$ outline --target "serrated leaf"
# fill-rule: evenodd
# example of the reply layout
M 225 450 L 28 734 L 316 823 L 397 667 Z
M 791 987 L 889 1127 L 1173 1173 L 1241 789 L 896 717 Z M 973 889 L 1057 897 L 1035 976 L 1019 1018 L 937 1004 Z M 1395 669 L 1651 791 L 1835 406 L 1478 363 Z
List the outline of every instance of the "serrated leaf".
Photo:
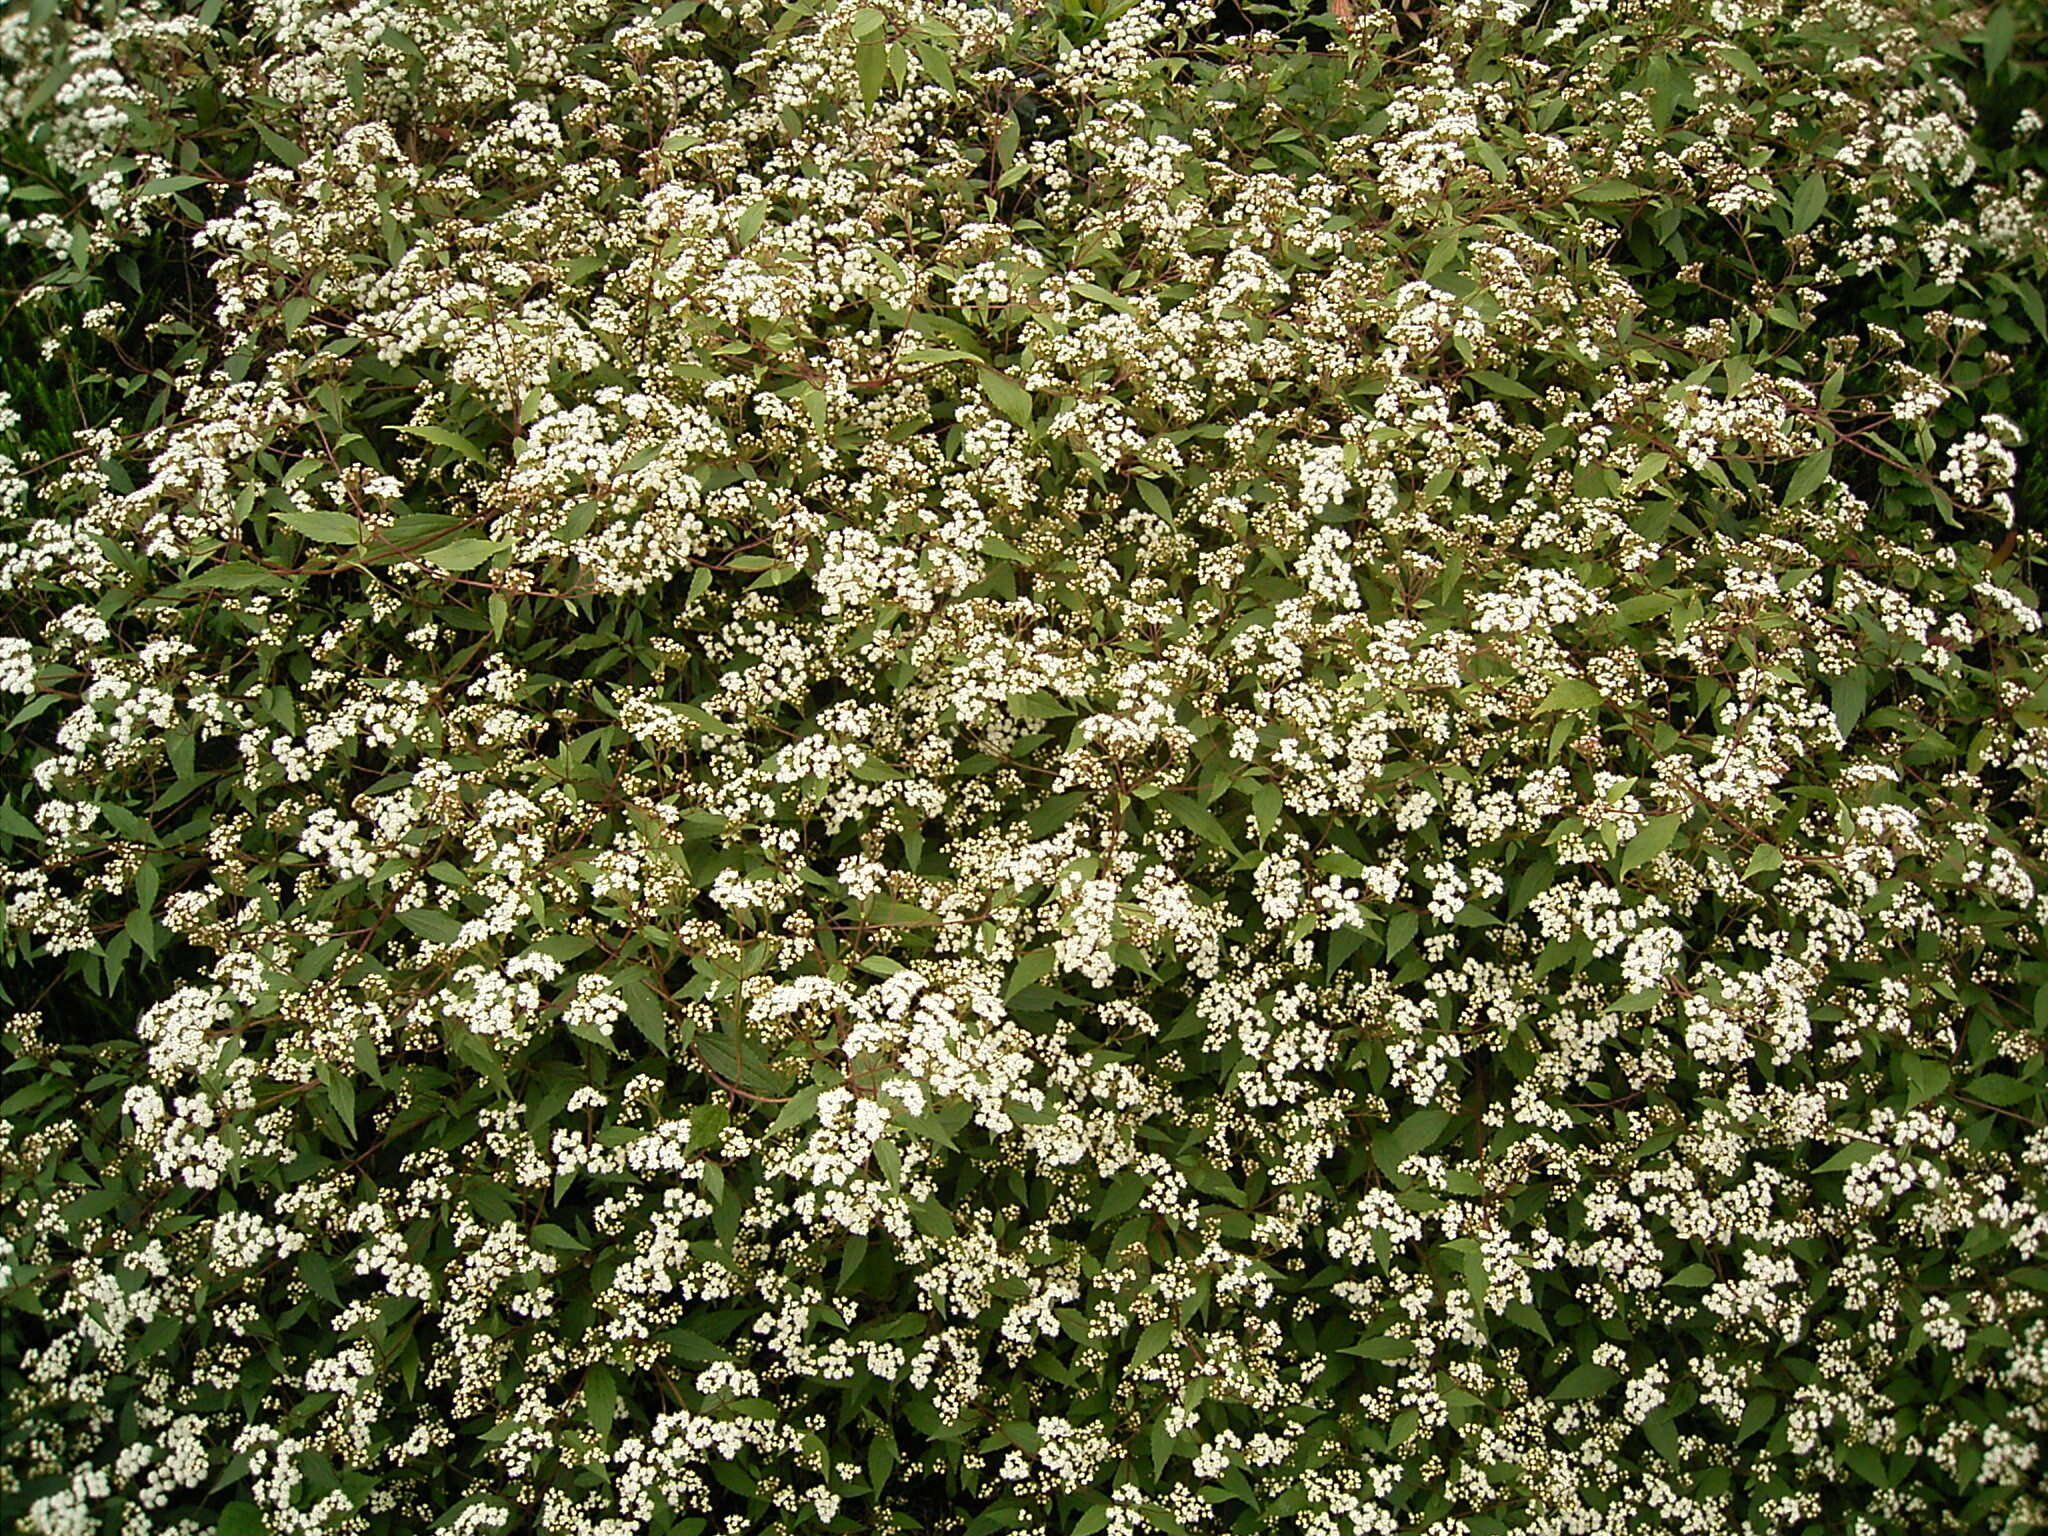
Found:
M 467 437 L 446 427 L 430 424 L 398 425 L 396 430 L 431 444 L 448 448 L 478 464 L 484 464 L 488 462 L 482 450 Z
M 323 1063 L 316 1068 L 316 1076 L 325 1088 L 328 1102 L 351 1138 L 355 1135 L 356 1093 L 354 1082 L 346 1072 Z
M 1379 1336 L 1365 1339 L 1340 1349 L 1339 1353 L 1377 1360 L 1392 1360 L 1412 1358 L 1417 1352 L 1413 1339 L 1387 1336 Z
M 356 545 L 362 542 L 362 526 L 354 516 L 335 511 L 319 509 L 302 509 L 277 513 L 277 521 L 309 538 L 320 542 Z
M 618 1399 L 618 1389 L 616 1379 L 609 1368 L 601 1364 L 592 1366 L 587 1373 L 585 1383 L 585 1396 L 592 1426 L 601 1441 L 608 1438 L 615 1418 Z
M 930 42 L 920 40 L 913 43 L 913 51 L 926 75 L 949 94 L 957 94 L 957 85 L 949 62 L 943 50 Z
M 1553 685 L 1537 708 L 1538 713 L 1565 710 L 1596 709 L 1603 703 L 1603 696 L 1593 684 L 1577 679 L 1561 679 Z
M 735 226 L 736 240 L 743 249 L 751 245 L 763 228 L 769 208 L 769 199 L 761 198 L 751 203 L 741 214 Z
M 203 590 L 247 590 L 262 587 L 283 587 L 286 583 L 284 575 L 247 561 L 234 561 L 224 563 L 165 590 L 165 597 Z
M 1622 877 L 1652 861 L 1668 849 L 1687 816 L 1683 811 L 1650 817 L 1641 829 L 1630 840 L 1621 853 L 1617 868 Z
M 1668 1412 L 1660 1410 L 1646 1418 L 1640 1426 L 1645 1438 L 1649 1443 L 1667 1463 L 1675 1467 L 1680 1461 L 1677 1433 Z
M 1909 1088 L 1908 1109 L 1916 1108 L 1937 1097 L 1948 1089 L 1952 1080 L 1952 1071 L 1946 1064 L 1915 1054 L 1907 1054 L 1901 1060 Z
M 1258 837 L 1262 840 L 1271 833 L 1278 822 L 1284 807 L 1284 798 L 1278 786 L 1270 783 L 1260 783 L 1250 793 L 1252 820 Z
M 729 1124 L 728 1112 L 723 1104 L 715 1103 L 696 1107 L 690 1114 L 690 1127 L 685 1146 L 686 1155 L 692 1155 L 716 1143 Z
M 782 1105 L 769 1128 L 770 1135 L 805 1124 L 816 1117 L 817 1105 L 821 1090 L 816 1084 L 801 1089 Z
M 474 538 L 454 540 L 419 553 L 417 558 L 450 572 L 460 572 L 475 568 L 494 556 L 512 547 L 508 542 Z
M 886 1429 L 879 1430 L 870 1444 L 867 1455 L 867 1468 L 871 1492 L 879 1492 L 889 1478 L 899 1459 L 897 1443 L 893 1435 Z
M 1549 1394 L 1551 1401 L 1577 1401 L 1598 1396 L 1619 1380 L 1617 1373 L 1609 1368 L 1590 1361 L 1581 1364 L 1569 1373 Z
M 862 104 L 871 109 L 878 103 L 885 81 L 888 59 L 886 43 L 879 40 L 859 43 L 855 50 L 855 64 Z
M 620 991 L 626 1002 L 628 1018 L 656 1051 L 666 1054 L 668 1047 L 667 1015 L 663 1005 L 649 986 L 637 977 L 628 977 L 620 985 Z
M 1385 958 L 1390 961 L 1404 951 L 1414 939 L 1419 927 L 1419 916 L 1415 911 L 1405 909 L 1394 912 L 1387 921 L 1385 937 Z
M 1804 179 L 1793 196 L 1791 208 L 1791 233 L 1800 234 L 1810 229 L 1817 221 L 1827 202 L 1828 189 L 1825 177 L 1818 169 Z
M 1424 1151 L 1436 1141 L 1450 1123 L 1451 1117 L 1447 1112 L 1433 1109 L 1416 1110 L 1403 1119 L 1399 1125 L 1374 1137 L 1372 1149 L 1375 1163 L 1387 1177 L 1393 1178 L 1401 1164 L 1408 1158 Z
M 1764 1392 L 1753 1396 L 1747 1401 L 1735 1438 L 1735 1443 L 1739 1445 L 1770 1423 L 1776 1417 L 1777 1399 L 1772 1393 Z
M 1867 705 L 1871 682 L 1869 671 L 1856 667 L 1835 680 L 1830 689 L 1832 710 L 1839 730 L 1846 739 L 1863 716 Z
M 1175 1332 L 1175 1324 L 1172 1318 L 1161 1318 L 1148 1325 L 1141 1334 L 1133 1352 L 1132 1360 L 1135 1367 L 1141 1367 L 1160 1354 L 1172 1340 Z
M 1984 52 L 1985 72 L 1987 76 L 1996 76 L 2007 61 L 2017 34 L 2016 8 L 2010 0 L 1995 6 L 1986 21 L 1981 37 Z
M 1230 834 L 1218 818 L 1187 795 L 1169 791 L 1159 795 L 1156 800 L 1170 815 L 1207 844 L 1220 847 L 1235 856 L 1238 850 Z
M 1813 1170 L 1817 1174 L 1842 1172 L 1868 1161 L 1877 1155 L 1883 1149 L 1875 1142 L 1857 1141 L 1844 1146 Z
M 1492 370 L 1484 369 L 1473 369 L 1467 376 L 1496 394 L 1518 399 L 1537 399 L 1537 391 L 1515 379 Z
M 2001 1107 L 2009 1107 L 2033 1098 L 2041 1091 L 2039 1087 L 2006 1074 L 1988 1073 L 1973 1078 L 1964 1091 L 1970 1098 Z
M 1803 459 L 1792 475 L 1786 489 L 1783 505 L 1789 507 L 1804 501 L 1827 479 L 1831 469 L 1833 454 L 1832 448 L 1826 448 Z
M 1006 1001 L 1015 997 L 1049 975 L 1056 962 L 1055 952 L 1049 947 L 1030 951 L 1019 957 L 1004 988 L 1004 997 Z
M 982 390 L 992 404 L 1005 416 L 1017 424 L 1027 426 L 1032 422 L 1033 396 L 1020 383 L 1004 374 L 990 368 L 978 368 L 977 374 Z
M 422 938 L 438 944 L 452 943 L 458 938 L 462 927 L 462 921 L 451 913 L 430 909 L 414 909 L 397 913 L 398 921 L 410 931 Z
M 1665 471 L 1670 465 L 1670 458 L 1662 453 L 1650 453 L 1643 456 L 1623 484 L 1622 489 L 1625 494 L 1634 492 Z

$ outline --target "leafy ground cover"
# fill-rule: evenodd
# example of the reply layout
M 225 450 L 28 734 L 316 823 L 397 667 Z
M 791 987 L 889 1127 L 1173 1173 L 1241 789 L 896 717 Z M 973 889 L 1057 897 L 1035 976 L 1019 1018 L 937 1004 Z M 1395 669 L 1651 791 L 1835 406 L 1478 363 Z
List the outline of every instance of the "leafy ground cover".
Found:
M 1 685 L 0 1520 L 33 1536 L 178 1533 L 1308 1532 L 2025 1532 L 2048 1529 L 2048 675 L 2039 598 L 2048 165 L 2039 8 L 1932 0 L 1474 0 L 1304 9 L 1111 4 L 226 0 L 74 7 L 38 0 L 0 20 L 0 223 L 6 266 Z

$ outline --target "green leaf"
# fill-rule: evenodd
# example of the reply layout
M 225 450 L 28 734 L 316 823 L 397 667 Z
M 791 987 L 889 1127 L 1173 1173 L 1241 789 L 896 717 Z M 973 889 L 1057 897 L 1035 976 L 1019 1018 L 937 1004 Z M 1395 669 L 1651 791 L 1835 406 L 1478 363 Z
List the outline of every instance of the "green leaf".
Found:
M 1172 1340 L 1176 1331 L 1174 1320 L 1170 1317 L 1156 1320 L 1144 1329 L 1134 1349 L 1132 1359 L 1134 1367 L 1141 1367 L 1161 1353 Z
M 620 983 L 620 990 L 626 1001 L 628 1018 L 656 1051 L 666 1055 L 668 1048 L 667 1016 L 663 1005 L 646 982 L 630 975 Z
M 1617 1373 L 1608 1367 L 1586 1361 L 1570 1372 L 1549 1394 L 1551 1401 L 1571 1401 L 1587 1399 L 1600 1395 L 1619 1380 Z
M 1833 448 L 1825 448 L 1803 459 L 1791 477 L 1786 489 L 1783 505 L 1789 507 L 1799 504 L 1812 494 L 1828 476 L 1832 465 Z
M 0 1118 L 13 1116 L 36 1105 L 53 1096 L 59 1091 L 60 1083 L 46 1080 L 28 1084 L 16 1090 L 0 1103 Z
M 926 75 L 949 94 L 957 94 L 957 85 L 949 62 L 943 50 L 928 42 L 920 40 L 913 43 L 913 51 Z
M 1413 1339 L 1388 1336 L 1368 1338 L 1342 1348 L 1337 1352 L 1377 1360 L 1392 1360 L 1412 1358 L 1417 1352 Z
M 1450 1124 L 1451 1116 L 1443 1110 L 1425 1109 L 1412 1112 L 1395 1128 L 1373 1138 L 1374 1162 L 1387 1177 L 1394 1178 L 1400 1166 L 1407 1158 L 1421 1153 L 1431 1146 Z
M 1752 1396 L 1746 1404 L 1734 1442 L 1739 1445 L 1772 1422 L 1776 1415 L 1777 1398 L 1768 1391 Z
M 1865 713 L 1872 681 L 1871 674 L 1865 669 L 1860 667 L 1849 670 L 1831 684 L 1831 704 L 1838 728 L 1846 739 Z
M 193 175 L 171 175 L 152 178 L 137 189 L 138 199 L 181 192 L 205 184 L 205 178 Z
M 222 1511 L 216 1526 L 217 1536 L 268 1536 L 268 1528 L 260 1508 L 249 1501 L 238 1500 L 226 1506 Z
M 352 1139 L 355 1134 L 356 1091 L 354 1082 L 346 1071 L 321 1063 L 316 1068 L 316 1078 L 324 1085 L 329 1103 Z
M 1631 839 L 1620 855 L 1618 871 L 1623 876 L 1652 861 L 1669 848 L 1678 830 L 1688 818 L 1686 812 L 1675 812 L 1650 818 Z
M 898 1444 L 890 1431 L 885 1428 L 878 1431 L 870 1443 L 867 1455 L 867 1467 L 871 1492 L 879 1492 L 888 1479 L 899 1460 Z
M 309 538 L 320 542 L 356 545 L 362 542 L 361 525 L 355 517 L 339 512 L 319 509 L 290 510 L 276 515 L 278 521 Z
M 1949 1088 L 1952 1077 L 1951 1069 L 1945 1064 L 1916 1054 L 1906 1054 L 1901 1060 L 1909 1087 L 1908 1108 L 1915 1108 L 1937 1097 Z
M 1238 850 L 1230 834 L 1217 817 L 1186 795 L 1169 791 L 1158 795 L 1157 800 L 1172 816 L 1209 845 L 1220 847 L 1235 856 Z
M 1843 1147 L 1813 1170 L 1817 1174 L 1842 1172 L 1868 1161 L 1879 1154 L 1882 1149 L 1877 1143 L 1865 1141 L 1854 1141 Z
M 861 98 L 864 106 L 871 109 L 878 103 L 884 85 L 888 61 L 887 44 L 880 40 L 860 43 L 855 50 L 855 63 Z
M 759 234 L 764 225 L 769 209 L 769 200 L 765 197 L 756 200 L 743 211 L 735 226 L 735 236 L 738 244 L 743 248 L 751 245 Z
M 1984 51 L 1985 74 L 1989 77 L 1999 73 L 2010 55 L 2017 32 L 2016 8 L 2011 0 L 2007 0 L 1992 10 L 1980 35 Z
M 1027 426 L 1031 423 L 1033 414 L 1033 398 L 1028 390 L 1007 375 L 988 368 L 979 368 L 977 374 L 982 390 L 992 404 L 1004 415 L 1017 424 Z
M 463 924 L 457 916 L 444 911 L 429 909 L 414 909 L 397 913 L 398 921 L 417 936 L 438 944 L 454 943 L 459 937 Z
M 1653 452 L 1644 455 L 1621 486 L 1624 494 L 1632 493 L 1660 475 L 1669 467 L 1670 460 L 1667 454 Z
M 816 1117 L 817 1105 L 821 1090 L 816 1084 L 799 1089 L 780 1109 L 769 1128 L 770 1135 L 808 1123 Z
M 1596 709 L 1602 704 L 1603 698 L 1598 689 L 1589 683 L 1578 679 L 1560 679 L 1551 689 L 1537 708 L 1538 713 L 1562 710 Z
M 1675 1467 L 1680 1463 L 1680 1457 L 1677 1434 L 1668 1409 L 1660 1409 L 1644 1420 L 1640 1426 L 1646 1440 L 1667 1463 Z
M 616 1379 L 609 1368 L 601 1364 L 592 1366 L 586 1375 L 585 1394 L 592 1426 L 600 1440 L 608 1439 L 615 1418 L 618 1399 L 618 1388 Z
M 283 587 L 288 583 L 282 574 L 248 561 L 224 562 L 199 575 L 165 590 L 164 595 L 171 596 L 199 590 L 246 590 L 263 587 Z
M 1419 928 L 1419 916 L 1415 911 L 1404 909 L 1393 913 L 1387 921 L 1385 941 L 1385 958 L 1390 961 L 1404 951 L 1414 939 Z
M 1651 196 L 1647 190 L 1625 181 L 1610 179 L 1588 185 L 1579 189 L 1573 195 L 1576 200 L 1597 203 L 1614 203 L 1630 201 Z
M 1791 233 L 1796 234 L 1804 233 L 1816 223 L 1827 202 L 1828 190 L 1826 179 L 1821 171 L 1815 170 L 1804 179 L 1793 196 L 1791 211 Z
M 1988 1073 L 1972 1079 L 1964 1091 L 1968 1097 L 2000 1107 L 2010 1107 L 2034 1098 L 2041 1090 L 2039 1085 L 2026 1082 L 2006 1074 Z
M 723 1104 L 713 1103 L 699 1106 L 690 1112 L 690 1127 L 685 1146 L 686 1155 L 692 1155 L 709 1147 L 718 1140 L 729 1124 L 728 1111 Z
M 1041 980 L 1051 972 L 1056 962 L 1056 955 L 1051 948 L 1028 951 L 1019 957 L 1004 988 L 1004 997 L 1006 1001 L 1015 997 Z
M 408 434 L 428 443 L 447 448 L 480 465 L 488 462 L 483 451 L 467 437 L 446 427 L 426 424 L 416 425 L 398 425 L 395 430 Z
M 1537 391 L 1513 378 L 1488 369 L 1473 369 L 1467 376 L 1473 380 L 1484 385 L 1493 393 L 1517 399 L 1537 399 Z
M 1072 707 L 1040 691 L 1011 693 L 1006 699 L 1007 707 L 1020 718 L 1038 720 L 1054 719 L 1075 714 Z
M 1483 1319 L 1490 1280 L 1483 1252 L 1475 1241 L 1464 1252 L 1461 1268 L 1475 1317 Z
M 1277 824 L 1284 808 L 1284 799 L 1279 787 L 1269 782 L 1261 782 L 1250 793 L 1252 820 L 1258 837 L 1262 840 L 1269 835 Z
M 512 547 L 509 542 L 476 538 L 463 538 L 418 553 L 417 558 L 451 572 L 470 570 Z

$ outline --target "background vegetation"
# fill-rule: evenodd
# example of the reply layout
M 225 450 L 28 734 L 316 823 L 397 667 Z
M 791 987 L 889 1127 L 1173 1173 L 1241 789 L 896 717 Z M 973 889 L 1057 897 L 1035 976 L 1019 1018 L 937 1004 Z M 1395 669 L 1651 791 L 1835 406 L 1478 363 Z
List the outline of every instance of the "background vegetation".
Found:
M 2041 613 L 2048 114 L 2039 6 L 1844 0 L 1486 0 L 1292 7 L 383 0 L 32 4 L 0 20 L 1 485 L 0 972 L 0 1521 L 22 1532 L 578 1532 L 1888 1532 L 2048 1530 L 2048 676 Z

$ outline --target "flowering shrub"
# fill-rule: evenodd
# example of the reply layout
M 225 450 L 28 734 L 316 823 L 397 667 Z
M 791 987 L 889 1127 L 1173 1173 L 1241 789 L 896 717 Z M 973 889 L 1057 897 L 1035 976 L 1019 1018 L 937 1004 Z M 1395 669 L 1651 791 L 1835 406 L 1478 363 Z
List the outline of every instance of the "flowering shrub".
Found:
M 2048 1529 L 2047 670 L 2021 464 L 2048 246 L 2034 18 L 1950 0 L 1482 0 L 1225 19 L 1164 4 L 205 0 L 78 8 L 37 0 L 0 21 L 8 257 L 93 410 L 66 442 L 11 410 L 0 664 L 8 1067 L 0 1082 L 0 1517 L 23 1533 L 1307 1532 L 2018 1532 Z

